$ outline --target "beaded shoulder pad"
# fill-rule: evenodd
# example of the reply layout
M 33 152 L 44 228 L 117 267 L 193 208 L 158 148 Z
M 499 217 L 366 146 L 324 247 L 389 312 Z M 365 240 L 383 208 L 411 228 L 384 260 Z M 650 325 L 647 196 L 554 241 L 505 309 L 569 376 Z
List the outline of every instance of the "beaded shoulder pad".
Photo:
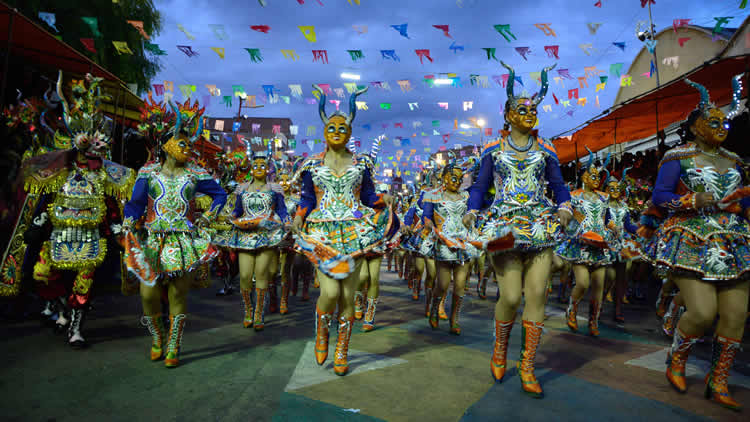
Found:
M 375 162 L 369 154 L 356 154 L 354 157 L 357 162 L 360 163 L 364 163 L 366 167 L 370 172 L 371 176 L 374 172 Z
M 667 151 L 659 164 L 659 168 L 666 163 L 670 161 L 687 159 L 696 156 L 699 152 L 695 144 L 689 143 L 671 149 Z
M 323 157 L 322 153 L 306 159 L 301 165 L 299 169 L 297 174 L 301 174 L 323 164 Z
M 68 166 L 70 150 L 64 150 L 60 151 L 55 151 L 40 155 L 29 159 L 24 162 L 23 167 L 24 189 L 31 194 L 43 194 L 57 192 L 62 186 L 66 179 Z
M 129 200 L 132 192 L 136 177 L 134 170 L 108 160 L 103 160 L 103 169 L 105 170 L 107 177 L 104 184 L 105 186 L 105 194 L 121 200 Z
M 483 159 L 485 155 L 490 154 L 497 149 L 502 145 L 502 139 L 499 138 L 485 145 L 481 153 L 481 156 Z
M 159 170 L 160 164 L 156 162 L 147 162 L 144 166 L 140 168 L 137 174 L 137 178 L 149 178 L 151 174 L 152 174 Z
M 200 181 L 207 180 L 213 180 L 213 178 L 207 170 L 195 163 L 190 160 L 185 166 L 185 170 L 189 173 L 193 175 L 196 179 Z
M 539 137 L 537 139 L 540 149 L 545 152 L 556 161 L 559 162 L 559 159 L 557 155 L 556 148 L 552 142 L 543 138 Z

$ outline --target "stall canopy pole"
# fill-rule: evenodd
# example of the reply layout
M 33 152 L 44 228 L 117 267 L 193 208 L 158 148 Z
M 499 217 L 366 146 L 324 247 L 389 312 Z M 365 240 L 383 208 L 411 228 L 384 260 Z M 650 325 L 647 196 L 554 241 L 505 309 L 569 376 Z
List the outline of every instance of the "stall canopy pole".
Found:
M 5 94 L 8 76 L 9 60 L 11 52 L 12 38 L 14 18 L 15 16 L 15 11 L 11 11 L 9 18 L 8 33 L 8 39 L 7 46 L 4 63 L 2 80 L 0 90 L 0 101 L 4 109 L 6 103 Z

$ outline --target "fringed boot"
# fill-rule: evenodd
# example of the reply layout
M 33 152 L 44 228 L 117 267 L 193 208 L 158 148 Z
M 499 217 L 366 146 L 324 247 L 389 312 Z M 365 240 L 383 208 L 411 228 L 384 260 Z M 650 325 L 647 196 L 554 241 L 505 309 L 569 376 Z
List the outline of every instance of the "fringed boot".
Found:
M 170 325 L 169 340 L 167 345 L 167 349 L 165 361 L 165 366 L 169 368 L 176 368 L 179 364 L 179 354 L 184 327 L 186 314 L 179 314 L 175 315 L 170 315 Z
M 253 326 L 253 314 L 254 312 L 252 298 L 252 291 L 248 289 L 241 289 L 241 295 L 243 302 L 244 311 L 243 328 L 249 328 Z
M 162 358 L 163 354 L 164 335 L 165 333 L 162 321 L 162 314 L 157 314 L 152 316 L 144 315 L 141 319 L 141 324 L 147 327 L 152 337 L 152 343 L 150 353 L 150 361 L 156 361 Z
M 461 329 L 459 323 L 460 313 L 463 300 L 463 296 L 459 296 L 453 293 L 452 299 L 452 303 L 450 321 L 450 333 L 456 335 L 461 335 Z
M 522 388 L 525 393 L 535 398 L 541 398 L 544 394 L 534 374 L 534 363 L 537 350 L 541 337 L 544 324 L 541 322 L 537 322 L 522 320 L 522 347 L 520 359 L 517 365 L 518 373 L 522 383 Z
M 572 298 L 572 293 L 569 300 L 569 305 L 566 311 L 566 319 L 568 328 L 573 332 L 578 332 L 577 314 L 577 310 L 580 300 L 577 301 Z
M 507 321 L 502 321 L 495 319 L 495 338 L 493 352 L 491 360 L 491 372 L 495 381 L 501 381 L 506 371 L 506 364 L 507 350 L 509 341 L 509 337 L 514 323 L 514 319 Z
M 316 363 L 321 366 L 327 359 L 329 347 L 329 332 L 333 314 L 333 312 L 323 313 L 316 305 L 316 320 L 315 329 L 316 333 L 315 350 Z
M 363 329 L 366 333 L 375 329 L 374 321 L 378 299 L 379 298 L 368 298 L 367 300 L 368 304 L 366 313 L 364 317 Z
M 256 288 L 256 304 L 254 314 L 254 326 L 255 331 L 262 331 L 264 328 L 264 314 L 268 293 L 268 289 Z
M 668 354 L 666 362 L 667 363 L 666 376 L 669 383 L 679 392 L 684 394 L 687 390 L 687 385 L 685 375 L 685 367 L 691 349 L 695 343 L 699 340 L 700 336 L 690 336 L 683 334 L 679 328 L 674 329 L 673 342 Z
M 589 322 L 588 320 L 589 335 L 593 337 L 599 337 L 600 333 L 599 328 L 599 320 L 602 303 L 597 301 L 592 300 L 589 304 Z
M 705 397 L 716 402 L 722 406 L 735 411 L 741 411 L 742 406 L 731 397 L 728 387 L 728 383 L 729 373 L 735 359 L 736 352 L 740 349 L 740 340 L 730 338 L 718 335 L 714 335 L 712 350 L 712 361 L 711 368 L 705 379 L 706 384 Z
M 353 317 L 346 318 L 341 315 L 338 319 L 339 324 L 337 343 L 335 351 L 334 370 L 335 374 L 341 376 L 346 375 L 349 369 L 348 364 L 348 353 L 349 345 L 354 319 Z

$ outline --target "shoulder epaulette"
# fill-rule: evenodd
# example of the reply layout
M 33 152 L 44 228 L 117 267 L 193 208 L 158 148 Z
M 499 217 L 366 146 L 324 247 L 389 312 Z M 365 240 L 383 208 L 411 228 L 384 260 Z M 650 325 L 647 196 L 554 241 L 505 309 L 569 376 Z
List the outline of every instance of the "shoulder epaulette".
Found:
M 680 160 L 696 156 L 699 152 L 695 144 L 689 143 L 684 145 L 673 148 L 667 151 L 659 164 L 659 168 L 667 162 L 676 160 Z
M 159 163 L 153 162 L 149 162 L 144 165 L 144 166 L 140 168 L 137 174 L 137 177 L 146 177 L 152 173 L 153 173 L 160 167 Z
M 489 143 L 485 145 L 481 153 L 482 158 L 487 154 L 491 153 L 502 145 L 502 139 L 496 139 L 496 140 Z
M 559 159 L 557 155 L 556 148 L 552 142 L 543 138 L 539 137 L 537 139 L 540 149 L 546 152 L 547 153 L 557 161 L 559 162 Z
M 135 184 L 136 174 L 132 169 L 107 160 L 103 160 L 103 167 L 107 175 L 107 178 L 105 184 L 105 193 L 119 200 L 129 200 L 132 193 L 134 182 Z

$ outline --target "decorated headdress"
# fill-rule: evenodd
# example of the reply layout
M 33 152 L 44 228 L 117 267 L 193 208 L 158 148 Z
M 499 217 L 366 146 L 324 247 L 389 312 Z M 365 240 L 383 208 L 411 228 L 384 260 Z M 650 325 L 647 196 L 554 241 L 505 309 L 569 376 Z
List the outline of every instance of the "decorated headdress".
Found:
M 325 110 L 326 104 L 326 95 L 322 88 L 316 84 L 313 84 L 313 88 L 318 91 L 320 95 L 319 102 L 319 114 L 324 124 L 328 124 L 330 117 L 339 116 L 346 118 L 346 124 L 351 127 L 351 125 L 355 117 L 357 108 L 356 105 L 356 98 L 368 90 L 366 86 L 364 88 L 356 90 L 349 98 L 349 114 L 347 115 L 338 110 L 330 115 L 327 115 Z
M 738 74 L 732 78 L 731 84 L 732 88 L 732 104 L 731 109 L 727 115 L 727 119 L 731 119 L 737 115 L 741 109 L 742 83 L 742 78 L 745 74 Z M 686 78 L 685 82 L 692 87 L 699 91 L 700 95 L 700 100 L 698 104 L 697 109 L 701 111 L 703 117 L 708 117 L 711 109 L 717 108 L 715 104 L 711 102 L 710 95 L 706 87 L 698 83 L 692 81 Z
M 92 139 L 92 144 L 97 141 L 106 143 L 110 143 L 110 135 L 111 125 L 101 110 L 101 101 L 106 100 L 111 100 L 110 96 L 102 95 L 99 85 L 104 78 L 94 77 L 90 74 L 86 74 L 85 79 L 71 81 L 72 101 L 72 107 L 65 98 L 63 92 L 63 73 L 59 70 L 57 85 L 57 92 L 63 107 L 63 123 L 67 133 L 67 137 L 58 133 L 56 137 L 67 139 L 69 144 L 76 145 L 68 140 L 83 137 L 88 137 Z
M 182 133 L 186 133 L 191 143 L 195 143 L 202 135 L 203 129 L 203 114 L 206 108 L 200 108 L 197 99 L 191 107 L 189 98 L 184 103 L 176 105 L 170 100 L 169 104 L 172 111 L 176 116 L 173 127 L 169 131 L 171 136 L 176 136 Z
M 373 140 L 373 142 L 370 153 L 370 157 L 371 157 L 373 161 L 376 161 L 378 154 L 379 154 L 382 143 L 382 141 L 385 137 L 385 135 L 381 135 L 379 136 Z
M 538 93 L 533 95 L 531 99 L 534 105 L 537 105 L 543 101 L 547 93 L 549 85 L 548 78 L 548 72 L 555 68 L 556 64 L 542 69 L 541 76 L 541 89 Z M 515 72 L 513 68 L 502 61 L 501 60 L 501 65 L 508 69 L 509 75 L 506 87 L 507 96 L 512 108 L 516 108 L 518 97 L 514 95 Z
M 166 105 L 162 102 L 157 102 L 153 100 L 151 92 L 149 92 L 147 101 L 144 101 L 144 105 L 140 109 L 140 115 L 141 123 L 139 123 L 137 128 L 139 133 L 143 136 L 158 143 L 165 141 L 169 131 L 174 125 L 176 114 L 167 110 Z
M 595 155 L 594 154 L 588 146 L 584 146 L 589 153 L 588 160 L 587 164 L 583 170 L 585 171 L 591 168 L 594 164 Z M 605 161 L 602 167 L 606 169 L 609 163 L 611 157 L 611 153 L 608 153 L 606 157 Z

